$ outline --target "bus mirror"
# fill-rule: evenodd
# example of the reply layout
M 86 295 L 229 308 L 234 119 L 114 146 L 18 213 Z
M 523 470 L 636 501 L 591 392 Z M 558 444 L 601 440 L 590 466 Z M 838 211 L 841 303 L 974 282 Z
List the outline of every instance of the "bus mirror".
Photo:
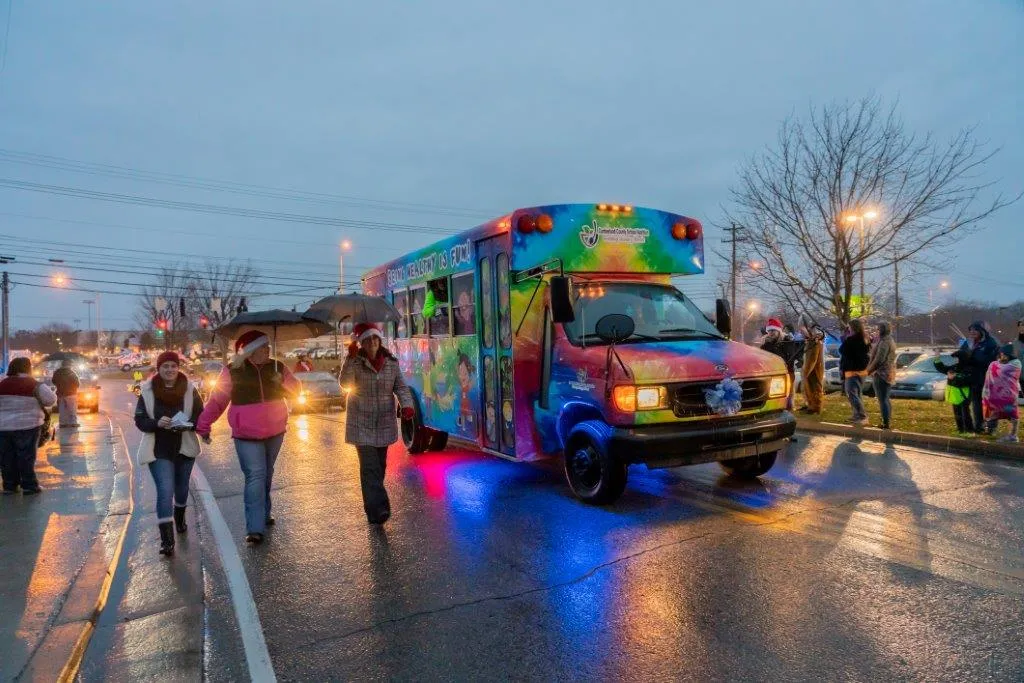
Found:
M 552 276 L 550 282 L 550 298 L 553 323 L 568 323 L 573 322 L 575 318 L 570 295 L 570 279 L 564 275 Z
M 609 314 L 600 318 L 597 322 L 595 327 L 595 331 L 602 341 L 610 344 L 620 342 L 632 336 L 635 330 L 635 325 L 634 321 L 630 316 L 622 314 Z
M 732 325 L 731 316 L 731 308 L 728 300 L 724 299 L 716 299 L 716 329 L 727 338 L 731 338 Z

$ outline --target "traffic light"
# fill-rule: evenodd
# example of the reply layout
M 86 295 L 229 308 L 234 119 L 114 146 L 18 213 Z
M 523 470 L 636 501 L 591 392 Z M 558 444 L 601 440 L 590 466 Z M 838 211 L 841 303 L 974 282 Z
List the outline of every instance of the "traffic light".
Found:
M 156 334 L 159 336 L 163 336 L 164 332 L 168 329 L 168 319 L 161 317 L 156 320 Z
M 199 318 L 199 324 L 202 329 L 207 329 L 209 325 L 209 318 L 205 315 L 201 315 Z

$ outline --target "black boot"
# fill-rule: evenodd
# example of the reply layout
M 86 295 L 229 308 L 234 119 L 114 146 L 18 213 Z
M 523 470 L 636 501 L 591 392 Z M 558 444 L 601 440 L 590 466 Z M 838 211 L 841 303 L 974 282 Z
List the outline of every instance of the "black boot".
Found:
M 176 529 L 178 533 L 184 533 L 189 529 L 185 520 L 186 507 L 174 506 L 174 521 Z
M 172 522 L 162 522 L 158 524 L 161 541 L 160 555 L 170 556 L 174 554 L 175 541 L 174 530 Z

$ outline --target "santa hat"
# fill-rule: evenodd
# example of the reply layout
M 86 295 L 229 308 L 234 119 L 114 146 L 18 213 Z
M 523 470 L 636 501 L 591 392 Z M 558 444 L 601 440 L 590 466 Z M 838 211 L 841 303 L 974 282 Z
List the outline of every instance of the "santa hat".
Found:
M 778 319 L 774 318 L 769 318 L 765 327 L 766 332 L 776 331 L 783 332 L 783 328 L 782 324 Z
M 235 364 L 240 365 L 254 352 L 260 348 L 269 344 L 269 338 L 265 333 L 255 330 L 251 330 L 241 335 L 234 343 L 235 353 Z
M 357 323 L 353 329 L 353 336 L 357 342 L 361 342 L 366 339 L 372 336 L 376 336 L 383 340 L 383 335 L 380 329 L 375 325 L 371 323 Z

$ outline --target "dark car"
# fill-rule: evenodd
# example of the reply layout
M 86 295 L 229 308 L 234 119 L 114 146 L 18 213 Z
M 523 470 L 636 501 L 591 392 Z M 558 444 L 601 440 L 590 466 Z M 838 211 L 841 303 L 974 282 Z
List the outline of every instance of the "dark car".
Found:
M 335 407 L 345 410 L 347 403 L 347 393 L 343 390 L 335 376 L 327 372 L 304 372 L 294 374 L 302 386 L 299 395 L 290 401 L 290 408 L 296 412 L 310 412 Z

